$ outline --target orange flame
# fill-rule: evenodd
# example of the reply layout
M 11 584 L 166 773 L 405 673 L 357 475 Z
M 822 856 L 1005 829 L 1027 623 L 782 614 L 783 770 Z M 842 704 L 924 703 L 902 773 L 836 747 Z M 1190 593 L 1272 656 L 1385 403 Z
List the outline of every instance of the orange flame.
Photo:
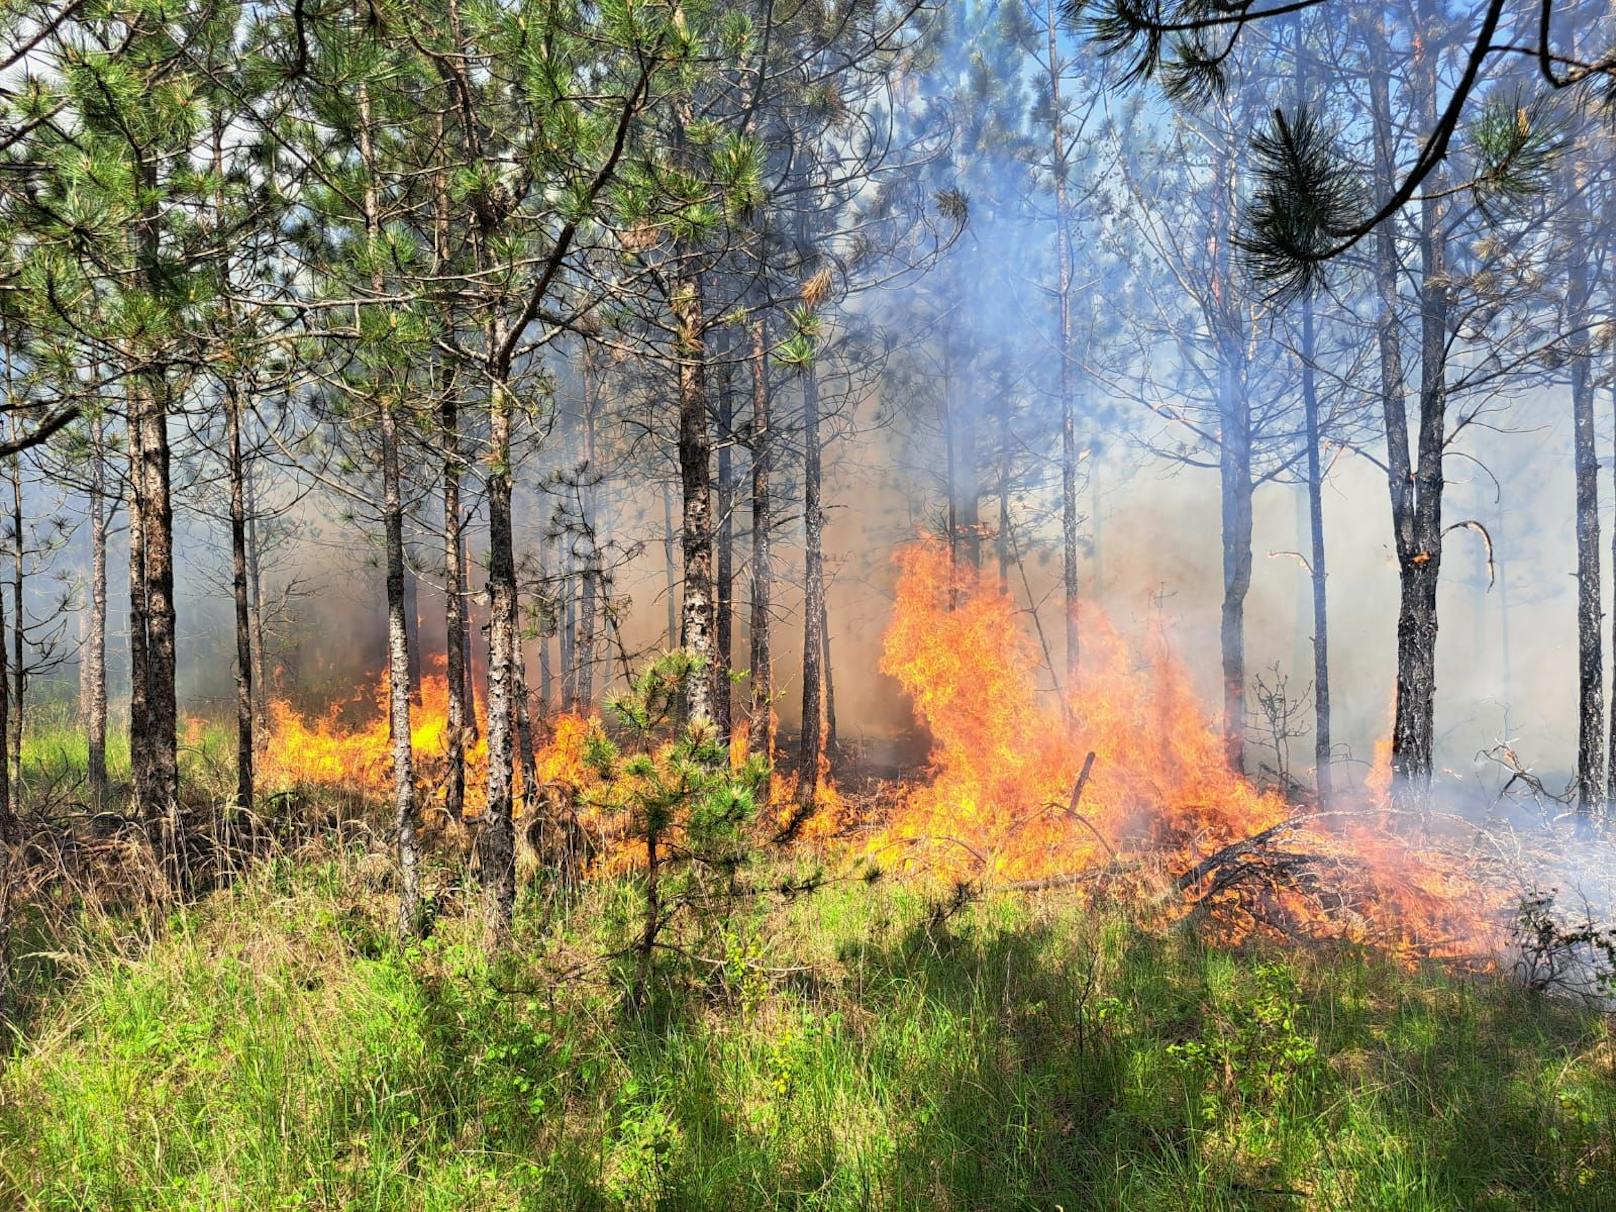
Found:
M 1176 878 L 1194 873 L 1200 860 L 1278 826 L 1306 835 L 1296 846 L 1351 887 L 1324 906 L 1289 887 L 1264 886 L 1259 895 L 1287 901 L 1278 908 L 1310 932 L 1350 938 L 1388 938 L 1432 950 L 1467 945 L 1485 932 L 1481 899 L 1461 864 L 1430 861 L 1400 839 L 1355 823 L 1349 831 L 1297 819 L 1299 810 L 1275 792 L 1261 790 L 1227 765 L 1221 736 L 1196 699 L 1185 671 L 1159 638 L 1140 651 L 1128 645 L 1097 608 L 1085 606 L 1081 671 L 1063 693 L 1039 689 L 1040 655 L 1021 626 L 1018 606 L 989 579 L 952 563 L 945 547 L 923 541 L 902 551 L 894 617 L 886 635 L 881 668 L 903 685 L 934 741 L 928 780 L 904 794 L 873 852 L 952 878 L 1013 881 L 1076 873 L 1147 857 Z M 1188 881 L 1187 893 L 1207 895 L 1213 909 L 1234 899 L 1208 884 L 1210 878 Z M 1255 929 L 1257 909 L 1243 901 L 1237 934 Z M 1072 807 L 1074 790 L 1089 753 L 1094 759 L 1079 802 Z

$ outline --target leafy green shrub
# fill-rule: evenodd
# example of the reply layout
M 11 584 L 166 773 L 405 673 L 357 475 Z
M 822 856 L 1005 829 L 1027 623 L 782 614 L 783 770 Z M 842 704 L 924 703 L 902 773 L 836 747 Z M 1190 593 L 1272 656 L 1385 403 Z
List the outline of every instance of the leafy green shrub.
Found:
M 1242 1108 L 1266 1112 L 1282 1101 L 1297 1084 L 1312 1074 L 1317 1064 L 1317 1044 L 1301 1027 L 1300 987 L 1290 967 L 1279 963 L 1262 963 L 1251 970 L 1251 989 L 1239 991 L 1209 1019 L 1200 1037 L 1169 1046 L 1168 1053 L 1200 1076 L 1206 1084 L 1201 1113 L 1209 1121 L 1217 1118 L 1221 1102 L 1231 1098 Z

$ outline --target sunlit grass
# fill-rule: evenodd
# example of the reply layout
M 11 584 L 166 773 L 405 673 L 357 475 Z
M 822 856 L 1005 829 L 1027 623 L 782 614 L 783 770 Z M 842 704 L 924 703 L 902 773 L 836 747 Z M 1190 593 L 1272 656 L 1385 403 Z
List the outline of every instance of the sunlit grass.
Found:
M 1608 1020 L 1497 983 L 1406 971 L 1359 952 L 1222 953 L 1183 931 L 1152 933 L 1120 913 L 1088 914 L 1067 901 L 992 898 L 931 926 L 926 897 L 902 885 L 840 886 L 770 912 L 737 914 L 711 971 L 698 965 L 637 1011 L 598 966 L 559 981 L 554 973 L 606 950 L 633 900 L 611 885 L 593 885 L 570 910 L 543 921 L 536 900 L 524 902 L 512 961 L 490 971 L 470 917 L 446 914 L 432 943 L 403 949 L 391 940 L 388 865 L 380 855 L 357 852 L 273 864 L 174 922 L 136 963 L 119 958 L 113 933 L 87 937 L 0 1083 L 0 1189 L 25 1208 L 195 1208 L 1156 1209 L 1593 1210 L 1616 1207 L 1616 1078 Z
M 21 748 L 20 783 L 22 800 L 49 789 L 82 788 L 87 782 L 89 762 L 89 737 L 73 705 L 48 703 L 28 712 Z M 235 736 L 231 725 L 221 721 L 187 718 L 183 720 L 177 739 L 181 778 L 194 786 L 195 794 L 206 797 L 228 788 L 233 777 Z M 116 716 L 109 721 L 106 742 L 106 757 L 109 781 L 115 786 L 128 781 L 131 772 L 126 721 Z

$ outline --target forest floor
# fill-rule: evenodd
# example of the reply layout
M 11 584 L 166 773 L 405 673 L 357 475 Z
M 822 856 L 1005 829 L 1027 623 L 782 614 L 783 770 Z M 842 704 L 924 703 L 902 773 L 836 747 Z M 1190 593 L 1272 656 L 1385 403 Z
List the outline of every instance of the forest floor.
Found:
M 24 944 L 32 997 L 0 1077 L 0 1205 L 28 1208 L 721 1209 L 1153 1209 L 1616 1210 L 1616 1032 L 1607 1013 L 1528 992 L 1500 977 L 1399 965 L 1360 948 L 1217 948 L 1187 925 L 1156 927 L 1121 906 L 1091 907 L 1063 892 L 985 895 L 940 911 L 935 892 L 896 878 L 836 881 L 798 898 L 756 897 L 676 941 L 644 998 L 632 998 L 634 958 L 614 955 L 640 911 L 631 881 L 598 879 L 569 894 L 525 890 L 507 958 L 484 959 L 470 872 L 436 866 L 439 916 L 428 942 L 395 942 L 391 858 L 362 831 L 303 842 L 185 910 L 89 910 Z M 806 859 L 779 860 L 778 877 L 802 873 Z

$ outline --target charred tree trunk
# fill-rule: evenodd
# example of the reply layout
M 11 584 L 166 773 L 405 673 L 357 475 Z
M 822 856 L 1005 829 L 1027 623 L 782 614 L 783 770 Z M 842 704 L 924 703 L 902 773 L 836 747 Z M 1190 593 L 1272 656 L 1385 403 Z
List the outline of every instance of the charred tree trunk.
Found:
M 250 603 L 248 589 L 245 482 L 241 427 L 241 403 L 237 389 L 232 385 L 226 388 L 228 461 L 232 577 L 236 652 L 237 806 L 248 812 L 252 812 L 254 793 L 254 709 Z
M 774 728 L 772 658 L 770 645 L 772 576 L 770 540 L 771 514 L 770 491 L 770 466 L 772 443 L 765 320 L 760 316 L 752 324 L 752 388 L 751 456 L 752 491 L 751 514 L 752 559 L 749 633 L 751 690 L 749 738 L 751 753 L 760 753 L 772 760 L 774 749 Z
M 702 664 L 685 683 L 685 707 L 689 720 L 721 724 L 716 705 L 719 670 L 715 631 L 711 473 L 711 444 L 707 415 L 703 286 L 699 272 L 684 277 L 675 293 L 674 307 L 678 344 L 679 436 L 678 451 L 683 505 L 681 538 L 683 567 L 680 644 Z
M 389 387 L 384 383 L 376 393 L 382 467 L 388 664 L 388 712 L 393 774 L 393 800 L 400 880 L 399 929 L 406 938 L 420 934 L 423 927 L 419 870 L 420 861 L 415 821 L 410 685 L 409 629 L 406 596 L 402 493 L 396 407 Z M 371 103 L 367 87 L 362 81 L 358 87 L 359 126 L 357 131 L 365 175 L 363 197 L 365 232 L 372 265 L 370 286 L 374 298 L 383 298 L 385 290 L 381 258 L 377 250 L 381 227 L 373 143 Z
M 798 819 L 805 819 L 816 806 L 818 777 L 823 749 L 822 706 L 825 606 L 823 559 L 823 536 L 824 516 L 821 498 L 821 451 L 817 369 L 810 361 L 803 375 L 804 513 L 805 531 L 804 562 L 804 632 L 800 742 L 798 756 Z

